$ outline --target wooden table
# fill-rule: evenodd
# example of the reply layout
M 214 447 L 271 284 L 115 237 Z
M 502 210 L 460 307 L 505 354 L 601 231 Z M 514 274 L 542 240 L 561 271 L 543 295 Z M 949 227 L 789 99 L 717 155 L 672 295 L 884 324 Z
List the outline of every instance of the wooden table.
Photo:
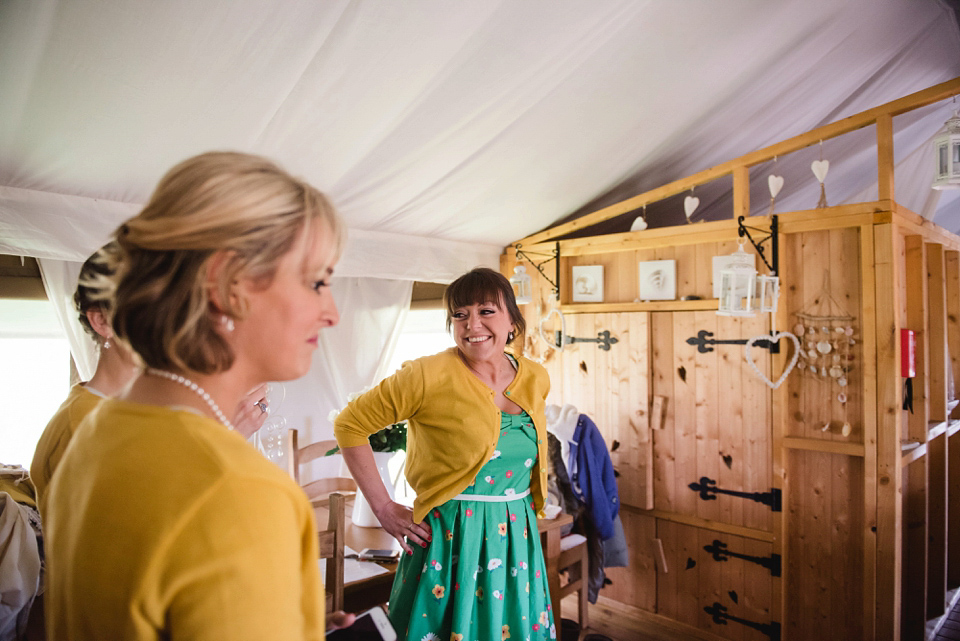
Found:
M 345 611 L 350 612 L 360 612 L 374 606 L 387 603 L 398 563 L 379 563 L 389 572 L 352 581 L 349 576 L 345 576 L 344 593 Z M 573 519 L 569 514 L 562 513 L 553 519 L 538 519 L 538 525 L 545 561 L 554 618 L 559 627 L 559 592 L 560 584 L 558 563 L 561 533 L 563 527 L 572 523 Z M 352 499 L 347 503 L 345 530 L 345 541 L 348 546 L 359 552 L 365 548 L 401 550 L 399 543 L 382 528 L 359 527 L 353 524 L 350 517 L 352 513 Z M 324 504 L 313 507 L 318 523 L 327 523 L 327 508 Z

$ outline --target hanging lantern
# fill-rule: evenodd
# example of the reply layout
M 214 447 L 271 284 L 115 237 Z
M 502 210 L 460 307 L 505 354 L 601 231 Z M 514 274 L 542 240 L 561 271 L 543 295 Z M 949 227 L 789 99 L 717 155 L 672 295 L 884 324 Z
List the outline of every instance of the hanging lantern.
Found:
M 936 168 L 935 179 L 932 185 L 933 189 L 953 189 L 960 188 L 960 112 L 955 111 L 953 116 L 947 120 L 943 127 L 936 135 L 933 140 Z
M 526 272 L 525 266 L 520 265 L 514 266 L 514 273 L 509 280 L 512 286 L 515 296 L 517 305 L 529 304 L 532 300 L 532 292 L 531 278 Z
M 779 295 L 779 280 L 778 276 L 762 275 L 757 276 L 756 299 L 756 305 L 759 311 L 763 313 L 769 312 L 774 314 L 777 310 L 777 306 Z
M 744 244 L 741 240 L 737 251 L 732 254 L 730 264 L 724 269 L 720 271 L 720 293 L 718 314 L 730 316 L 754 316 L 758 310 L 753 307 L 756 299 L 757 271 L 753 266 L 750 256 L 743 250 Z

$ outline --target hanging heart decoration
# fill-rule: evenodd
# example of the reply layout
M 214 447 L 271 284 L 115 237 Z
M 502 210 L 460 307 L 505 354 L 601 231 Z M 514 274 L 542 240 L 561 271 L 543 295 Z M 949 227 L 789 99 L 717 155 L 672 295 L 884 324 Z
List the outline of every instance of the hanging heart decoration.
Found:
M 811 163 L 811 170 L 819 182 L 823 184 L 829 170 L 829 160 L 818 160 Z
M 745 358 L 750 366 L 756 374 L 766 385 L 772 389 L 778 389 L 796 365 L 800 354 L 800 343 L 798 338 L 793 334 L 789 332 L 771 332 L 770 334 L 757 336 L 748 339 L 745 348 Z M 764 340 L 774 343 L 778 342 L 784 338 L 788 338 L 793 342 L 794 346 L 793 356 L 776 382 L 771 381 L 758 367 L 754 361 L 752 355 L 752 349 L 756 342 Z
M 684 208 L 686 217 L 688 221 L 692 215 L 698 207 L 700 203 L 700 198 L 692 196 L 687 196 L 684 200 Z
M 768 185 L 770 193 L 772 198 L 776 198 L 782 188 L 784 183 L 784 179 L 782 176 L 770 175 L 768 178 Z
M 630 231 L 641 231 L 647 229 L 647 223 L 643 217 L 637 217 L 633 222 L 630 228 Z

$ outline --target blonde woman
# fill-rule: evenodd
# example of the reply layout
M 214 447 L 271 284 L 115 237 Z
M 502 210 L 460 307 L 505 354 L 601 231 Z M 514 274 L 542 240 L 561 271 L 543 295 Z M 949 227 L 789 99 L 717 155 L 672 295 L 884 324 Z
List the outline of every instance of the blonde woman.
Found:
M 52 481 L 44 511 L 48 549 L 47 635 L 53 639 L 285 639 L 321 639 L 324 635 L 324 596 L 318 573 L 316 529 L 311 507 L 297 484 L 238 435 L 221 408 L 235 408 L 245 392 L 264 380 L 282 381 L 298 378 L 308 371 L 320 331 L 339 322 L 329 284 L 341 247 L 341 223 L 324 195 L 265 159 L 240 153 L 208 153 L 187 160 L 167 172 L 142 212 L 120 227 L 114 235 L 119 246 L 111 324 L 116 336 L 137 354 L 146 368 L 118 398 L 103 401 L 80 426 Z M 350 623 L 352 617 L 337 616 L 336 624 Z

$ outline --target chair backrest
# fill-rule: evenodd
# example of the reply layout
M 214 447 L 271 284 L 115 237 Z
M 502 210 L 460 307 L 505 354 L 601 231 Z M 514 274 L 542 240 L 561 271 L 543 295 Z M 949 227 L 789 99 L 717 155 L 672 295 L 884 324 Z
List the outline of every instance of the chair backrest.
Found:
M 328 598 L 327 612 L 339 611 L 344 609 L 344 581 L 345 497 L 337 492 L 329 495 L 329 505 L 327 529 L 319 531 L 319 557 L 326 560 L 326 569 L 324 583 Z
M 325 440 L 309 444 L 300 448 L 298 440 L 298 430 L 290 428 L 285 436 L 284 450 L 288 452 L 287 459 L 287 469 L 291 476 L 300 484 L 300 468 L 304 465 L 325 455 L 331 450 L 337 447 L 336 440 Z M 350 477 L 330 477 L 316 480 L 303 485 L 302 488 L 313 504 L 322 504 L 326 502 L 327 496 L 334 492 L 347 493 L 357 493 L 357 483 Z

